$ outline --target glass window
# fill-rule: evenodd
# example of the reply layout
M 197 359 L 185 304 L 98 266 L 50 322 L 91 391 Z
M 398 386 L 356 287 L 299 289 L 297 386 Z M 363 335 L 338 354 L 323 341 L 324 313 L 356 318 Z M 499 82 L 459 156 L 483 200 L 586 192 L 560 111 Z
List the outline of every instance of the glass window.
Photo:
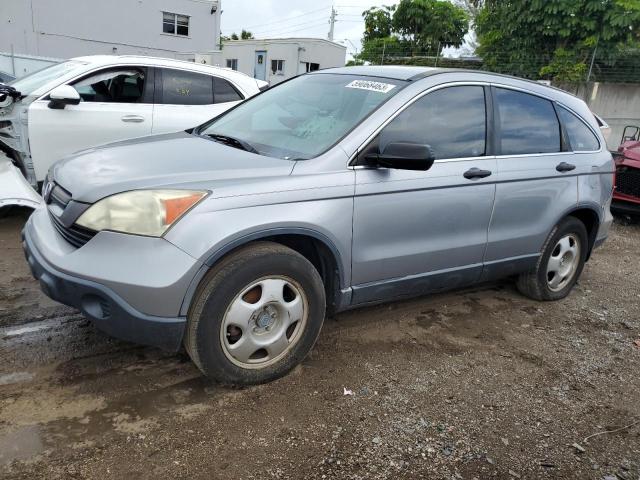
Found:
M 221 103 L 239 101 L 243 99 L 243 98 L 233 86 L 226 80 L 218 77 L 214 77 L 214 97 L 215 103 Z
M 284 60 L 271 60 L 271 68 L 272 74 L 283 74 L 284 68 Z
M 485 155 L 486 135 L 486 112 L 484 90 L 482 86 L 461 86 L 441 89 L 428 94 L 412 104 L 383 129 L 379 137 L 379 147 L 382 152 L 388 143 L 399 142 L 426 144 L 430 146 L 436 159 L 473 157 Z
M 189 16 L 181 15 L 173 13 L 167 12 L 163 12 L 163 33 L 172 34 L 183 36 L 189 36 Z
M 507 155 L 561 152 L 560 126 L 551 102 L 536 96 L 512 90 L 497 88 L 495 89 L 500 119 L 501 140 L 501 154 Z
M 71 60 L 49 66 L 21 78 L 10 83 L 14 88 L 26 96 L 30 95 L 38 89 L 46 85 L 46 84 L 75 70 L 81 71 L 87 64 L 79 61 Z
M 73 85 L 80 95 L 83 101 L 90 102 L 127 103 L 137 103 L 142 101 L 145 81 L 145 75 L 142 70 L 134 69 L 118 69 L 116 70 L 104 70 L 94 74 L 77 82 Z
M 162 104 L 192 105 L 204 105 L 213 104 L 213 84 L 212 77 L 208 75 L 185 71 L 169 69 L 162 69 Z
M 564 126 L 566 132 L 569 138 L 569 142 L 573 151 L 597 151 L 600 147 L 599 141 L 592 131 L 575 115 L 563 107 L 559 107 L 558 112 L 560 118 Z
M 238 69 L 238 59 L 227 59 L 226 62 L 226 67 L 237 71 Z
M 288 159 L 310 159 L 327 150 L 361 122 L 364 118 L 399 91 L 407 83 L 399 80 L 352 75 L 312 74 L 294 78 L 245 101 L 232 110 L 213 120 L 198 132 L 202 135 L 221 135 L 233 137 L 250 145 L 263 155 Z

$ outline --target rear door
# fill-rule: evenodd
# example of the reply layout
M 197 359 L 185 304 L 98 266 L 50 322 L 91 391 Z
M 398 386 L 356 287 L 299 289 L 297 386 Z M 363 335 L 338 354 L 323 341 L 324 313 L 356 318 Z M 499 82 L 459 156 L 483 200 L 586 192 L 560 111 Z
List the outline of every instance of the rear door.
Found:
M 491 151 L 487 113 L 489 109 L 488 88 L 481 85 L 463 85 L 437 89 L 416 100 L 390 122 L 364 150 L 363 155 L 370 149 L 382 151 L 385 145 L 394 142 L 429 144 L 437 158 L 429 171 L 415 171 L 381 168 L 356 167 L 356 190 L 354 204 L 352 266 L 353 299 L 355 304 L 461 286 L 480 279 L 495 191 L 492 174 L 496 169 L 495 157 L 488 155 Z
M 42 181 L 51 165 L 56 161 L 82 149 L 116 141 L 147 135 L 152 132 L 153 100 L 153 82 L 146 67 L 128 66 L 102 69 L 69 83 L 78 91 L 82 100 L 78 105 L 68 105 L 63 109 L 50 109 L 47 97 L 36 101 L 29 106 L 28 123 L 30 147 L 37 180 Z
M 565 212 L 578 203 L 577 174 L 582 173 L 584 166 L 576 164 L 574 156 L 569 147 L 558 118 L 557 107 L 551 100 L 520 90 L 496 86 L 492 87 L 496 130 L 497 176 L 496 201 L 490 227 L 485 264 L 485 278 L 493 278 L 520 271 L 535 262 L 552 227 Z
M 242 94 L 227 80 L 223 78 L 202 73 L 165 68 L 157 68 L 156 73 L 156 94 L 153 115 L 153 133 L 168 133 L 188 129 L 201 124 L 217 116 L 243 100 Z

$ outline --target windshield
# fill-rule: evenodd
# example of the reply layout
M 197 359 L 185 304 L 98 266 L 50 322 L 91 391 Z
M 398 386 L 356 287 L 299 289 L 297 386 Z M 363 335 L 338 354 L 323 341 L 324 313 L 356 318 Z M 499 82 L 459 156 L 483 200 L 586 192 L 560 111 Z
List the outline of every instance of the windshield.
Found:
M 55 64 L 32 73 L 26 76 L 14 81 L 9 84 L 22 94 L 24 96 L 28 96 L 44 85 L 53 80 L 64 75 L 82 65 L 86 65 L 86 63 L 75 61 L 66 61 L 61 63 Z
M 247 101 L 201 128 L 198 133 L 228 144 L 244 145 L 254 149 L 258 154 L 287 159 L 309 159 L 323 153 L 356 126 L 368 115 L 402 88 L 403 81 L 350 75 L 330 74 L 313 74 L 298 77 Z

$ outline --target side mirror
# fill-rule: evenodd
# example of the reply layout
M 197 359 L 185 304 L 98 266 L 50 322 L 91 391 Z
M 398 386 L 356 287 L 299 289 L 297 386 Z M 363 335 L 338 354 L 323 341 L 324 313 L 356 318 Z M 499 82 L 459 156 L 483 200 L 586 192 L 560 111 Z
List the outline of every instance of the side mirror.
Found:
M 48 107 L 52 109 L 64 109 L 66 105 L 77 105 L 80 103 L 81 99 L 80 95 L 74 87 L 69 85 L 60 85 L 52 90 L 49 95 L 50 100 Z
M 366 156 L 366 160 L 376 165 L 388 168 L 410 170 L 425 171 L 431 168 L 435 160 L 435 156 L 430 146 L 425 144 L 420 144 L 400 142 L 395 142 L 387 145 L 381 153 L 370 154 Z

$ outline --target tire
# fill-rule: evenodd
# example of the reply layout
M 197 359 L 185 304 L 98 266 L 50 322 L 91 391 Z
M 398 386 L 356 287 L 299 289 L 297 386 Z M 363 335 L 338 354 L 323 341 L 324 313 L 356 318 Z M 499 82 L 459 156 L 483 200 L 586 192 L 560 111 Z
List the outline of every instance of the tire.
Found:
M 588 247 L 588 237 L 586 229 L 583 223 L 575 217 L 567 217 L 555 226 L 544 245 L 540 256 L 534 269 L 519 276 L 517 280 L 517 288 L 524 295 L 535 300 L 546 301 L 560 300 L 568 295 L 580 276 L 586 260 Z
M 192 360 L 206 376 L 223 384 L 246 385 L 265 383 L 282 377 L 304 360 L 317 340 L 324 320 L 326 306 L 324 285 L 315 267 L 304 257 L 290 248 L 272 242 L 256 242 L 241 248 L 225 257 L 209 271 L 200 284 L 189 310 L 184 345 Z

